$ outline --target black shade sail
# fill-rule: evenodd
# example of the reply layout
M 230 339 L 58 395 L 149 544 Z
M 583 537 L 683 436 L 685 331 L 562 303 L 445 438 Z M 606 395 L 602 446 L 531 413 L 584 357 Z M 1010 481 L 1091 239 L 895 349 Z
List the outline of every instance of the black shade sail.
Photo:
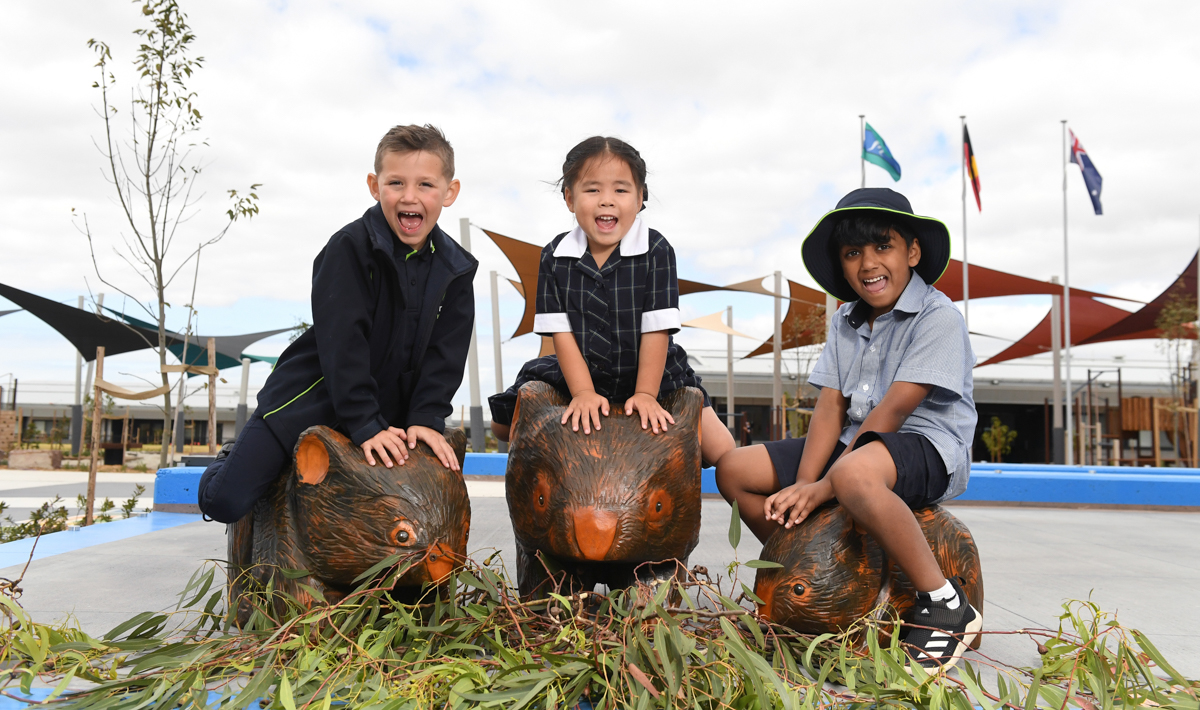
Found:
M 108 356 L 154 347 L 158 341 L 157 327 L 105 308 L 121 318 L 115 319 L 47 299 L 0 283 L 0 295 L 28 311 L 61 334 L 90 362 L 95 359 L 96 347 L 103 346 Z M 215 337 L 218 359 L 217 366 L 221 369 L 240 365 L 244 348 L 259 340 L 291 330 L 285 328 L 249 334 L 224 336 L 195 335 L 188 339 L 187 365 L 207 365 L 207 352 L 204 344 L 208 337 Z M 167 348 L 182 360 L 184 337 L 179 333 L 167 332 Z

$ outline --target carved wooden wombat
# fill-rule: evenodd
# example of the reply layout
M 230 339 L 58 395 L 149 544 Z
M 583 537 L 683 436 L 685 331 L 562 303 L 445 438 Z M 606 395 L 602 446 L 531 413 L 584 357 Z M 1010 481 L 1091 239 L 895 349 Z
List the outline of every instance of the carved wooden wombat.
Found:
M 320 425 L 305 430 L 296 443 L 293 469 L 278 478 L 250 514 L 229 527 L 228 542 L 232 599 L 240 599 L 244 585 L 237 582 L 246 570 L 263 585 L 273 576 L 275 586 L 307 606 L 315 601 L 299 584 L 315 588 L 331 603 L 353 590 L 357 577 L 391 555 L 400 554 L 417 561 L 395 584 L 397 592 L 445 579 L 465 558 L 471 511 L 463 475 L 445 468 L 427 446 L 420 443 L 403 466 L 367 465 L 363 451 L 338 432 Z M 461 430 L 446 431 L 446 439 L 455 450 L 461 468 L 467 439 Z M 238 624 L 246 624 L 252 611 L 243 599 L 238 607 Z M 293 580 L 275 572 L 279 569 L 307 570 L 309 575 Z
M 615 410 L 624 403 L 613 402 L 614 414 L 602 420 L 602 428 L 586 435 L 560 423 L 568 400 L 547 383 L 531 382 L 521 388 L 511 434 L 511 446 L 506 474 L 506 494 L 516 539 L 518 586 L 522 595 L 531 596 L 548 577 L 536 555 L 539 551 L 573 577 L 572 582 L 588 590 L 598 582 L 618 587 L 634 583 L 635 568 L 644 563 L 677 560 L 684 563 L 698 541 L 701 517 L 700 496 L 700 420 L 704 395 L 694 387 L 675 391 L 662 402 L 676 422 L 667 432 L 655 435 L 641 428 L 640 418 Z M 675 562 L 640 569 L 647 576 L 666 576 L 676 573 Z
M 765 602 L 759 609 L 766 617 L 803 633 L 816 634 L 843 630 L 882 604 L 905 619 L 915 602 L 915 589 L 899 568 L 889 561 L 885 575 L 885 554 L 871 536 L 856 526 L 843 507 L 834 504 L 821 507 L 802 523 L 790 529 L 781 528 L 768 539 L 760 558 L 782 564 L 783 568 L 758 570 L 754 593 Z M 939 505 L 913 511 L 945 576 L 959 576 L 971 604 L 982 613 L 984 597 L 983 582 L 977 548 L 967 527 Z

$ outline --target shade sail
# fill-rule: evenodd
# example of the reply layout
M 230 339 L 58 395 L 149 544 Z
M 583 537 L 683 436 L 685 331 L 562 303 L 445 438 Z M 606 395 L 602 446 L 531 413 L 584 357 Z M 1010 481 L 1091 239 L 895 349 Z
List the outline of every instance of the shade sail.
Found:
M 157 332 L 150 333 L 92 312 L 56 302 L 0 283 L 0 295 L 25 309 L 61 334 L 78 350 L 88 362 L 94 360 L 97 347 L 104 346 L 108 356 L 144 349 L 157 342 Z
M 126 316 L 108 308 L 104 309 L 122 319 L 109 318 L 90 311 L 59 303 L 0 283 L 0 295 L 25 309 L 64 336 L 82 355 L 87 362 L 94 360 L 97 347 L 104 346 L 108 356 L 154 347 L 158 341 L 157 326 Z M 238 366 L 245 347 L 264 338 L 291 330 L 286 328 L 256 333 L 228 336 L 215 336 L 219 369 Z M 199 335 L 191 337 L 188 348 L 188 365 L 207 365 L 207 352 L 204 344 L 208 336 Z M 178 358 L 183 359 L 184 339 L 180 333 L 167 332 L 167 348 Z
M 1084 296 L 1076 296 L 1072 289 L 1071 306 L 1071 343 L 1081 344 L 1094 335 L 1127 317 L 1129 312 L 1103 303 Z M 1044 318 L 1029 332 L 1004 350 L 981 363 L 977 367 L 994 364 L 1018 358 L 1051 352 L 1051 319 L 1049 311 Z
M 1027 295 L 1062 295 L 1063 285 L 1034 279 L 970 264 L 969 269 L 969 294 L 972 299 L 1006 296 Z M 962 261 L 951 259 L 946 270 L 934 286 L 945 294 L 953 301 L 961 301 L 963 297 L 962 282 Z M 1140 301 L 1079 289 L 1071 288 L 1072 298 L 1076 295 L 1094 298 L 1098 297 L 1140 303 Z
M 786 350 L 824 341 L 825 320 L 823 316 L 825 301 L 824 293 L 795 282 L 788 279 L 790 302 L 781 327 L 781 349 Z M 774 335 L 744 357 L 749 358 L 773 352 L 774 344 Z
M 207 365 L 207 339 L 212 336 L 215 340 L 218 370 L 241 366 L 241 358 L 247 357 L 242 351 L 253 343 L 271 336 L 290 331 L 291 327 L 269 331 L 231 336 L 217 336 L 193 335 L 187 338 L 187 365 Z M 168 350 L 182 362 L 184 353 L 184 335 L 170 331 L 168 337 L 169 341 Z M 157 326 L 134 318 L 109 308 L 104 308 L 133 326 L 153 332 L 157 339 Z
M 1195 300 L 1197 293 L 1197 263 L 1198 253 L 1173 283 L 1158 296 L 1142 308 L 1085 340 L 1081 344 L 1130 339 L 1153 338 L 1160 337 L 1161 331 L 1157 328 L 1156 323 L 1164 308 L 1175 294 Z M 1189 337 L 1195 338 L 1194 330 Z
M 733 329 L 724 323 L 722 319 L 724 311 L 717 312 L 681 323 L 684 327 L 688 327 L 716 332 L 734 336 L 756 339 L 755 336 L 751 336 L 740 332 Z

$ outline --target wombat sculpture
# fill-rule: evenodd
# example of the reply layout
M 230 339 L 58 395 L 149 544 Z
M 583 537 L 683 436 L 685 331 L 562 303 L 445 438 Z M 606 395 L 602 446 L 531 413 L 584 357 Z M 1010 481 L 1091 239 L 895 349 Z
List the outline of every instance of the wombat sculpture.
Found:
M 836 504 L 821 507 L 801 524 L 790 529 L 781 528 L 769 538 L 761 553 L 761 559 L 783 564 L 783 568 L 758 570 L 754 593 L 764 602 L 759 611 L 772 621 L 807 634 L 839 632 L 880 606 L 905 619 L 915 602 L 915 589 L 898 567 L 887 561 L 884 552 L 870 535 L 856 526 L 844 508 Z M 913 511 L 945 576 L 960 576 L 964 590 L 975 609 L 982 611 L 984 598 L 982 574 L 977 548 L 967 527 L 939 505 Z M 979 636 L 972 646 L 978 648 Z
M 246 572 L 264 586 L 273 577 L 275 586 L 308 607 L 315 601 L 302 584 L 319 591 L 330 604 L 356 588 L 355 578 L 393 554 L 407 555 L 416 562 L 394 583 L 397 593 L 418 591 L 422 585 L 444 580 L 465 558 L 471 510 L 463 475 L 445 468 L 427 446 L 421 443 L 402 467 L 369 466 L 361 449 L 343 435 L 322 425 L 304 430 L 295 447 L 293 469 L 278 478 L 250 513 L 229 528 L 230 599 L 238 600 L 238 624 L 245 625 L 253 611 L 242 595 Z M 460 429 L 446 430 L 446 438 L 455 451 L 461 468 L 467 439 Z M 281 569 L 308 571 L 308 575 L 293 580 L 276 572 Z
M 537 553 L 570 575 L 570 587 L 590 590 L 599 582 L 615 587 L 632 585 L 639 578 L 673 576 L 698 542 L 701 518 L 700 471 L 700 420 L 704 395 L 694 387 L 675 391 L 662 402 L 676 422 L 666 432 L 655 435 L 641 428 L 640 418 L 615 409 L 624 403 L 613 402 L 614 414 L 602 420 L 602 428 L 586 435 L 560 423 L 569 400 L 546 383 L 532 382 L 521 387 L 513 423 L 506 479 L 506 494 L 516 540 L 518 587 L 523 597 L 533 596 L 547 580 L 547 570 Z

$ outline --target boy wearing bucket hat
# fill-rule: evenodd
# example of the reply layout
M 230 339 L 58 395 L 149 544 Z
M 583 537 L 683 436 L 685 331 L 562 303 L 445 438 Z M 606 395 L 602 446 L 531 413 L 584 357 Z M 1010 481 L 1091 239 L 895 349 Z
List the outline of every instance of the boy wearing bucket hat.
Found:
M 820 220 L 801 246 L 804 263 L 818 284 L 844 304 L 837 310 L 826 345 L 809 377 L 809 384 L 821 389 L 807 436 L 738 449 L 723 457 L 717 467 L 717 482 L 727 501 L 737 501 L 743 519 L 763 542 L 780 525 L 790 528 L 805 519 L 815 508 L 835 498 L 897 563 L 919 592 L 913 623 L 903 636 L 911 657 L 926 667 L 951 667 L 982 627 L 982 616 L 969 603 L 957 580 L 946 580 L 912 512 L 954 497 L 966 490 L 976 419 L 972 374 L 975 361 L 962 315 L 949 299 L 931 286 L 943 273 L 950 258 L 949 233 L 942 221 L 914 215 L 906 197 L 889 189 L 867 188 L 853 191 Z

